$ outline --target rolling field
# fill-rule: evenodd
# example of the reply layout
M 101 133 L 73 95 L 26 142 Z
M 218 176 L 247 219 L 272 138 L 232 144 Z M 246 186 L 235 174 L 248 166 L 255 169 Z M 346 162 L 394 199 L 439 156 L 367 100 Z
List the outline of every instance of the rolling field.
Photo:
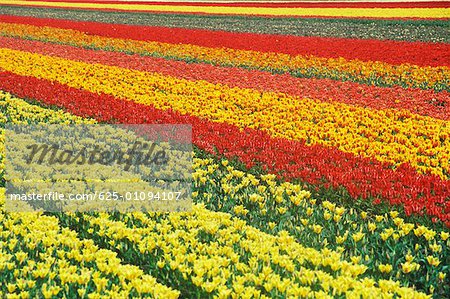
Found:
M 450 28 L 450 2 L 188 2 L 97 1 L 93 0 L 59 1 L 0 0 L 0 179 L 0 298 L 449 298 L 450 290 Z M 8 186 L 16 179 L 47 180 L 32 168 L 22 167 L 22 174 L 11 171 L 11 126 L 73 126 L 186 124 L 192 127 L 192 169 L 189 195 L 193 201 L 191 212 L 91 212 L 13 211 L 8 208 Z M 115 169 L 91 164 L 91 168 L 80 168 L 83 182 L 110 182 Z M 116 140 L 98 138 L 90 142 L 104 148 L 118 146 L 136 137 L 123 135 Z M 120 174 L 140 186 L 146 185 L 146 178 L 124 169 Z

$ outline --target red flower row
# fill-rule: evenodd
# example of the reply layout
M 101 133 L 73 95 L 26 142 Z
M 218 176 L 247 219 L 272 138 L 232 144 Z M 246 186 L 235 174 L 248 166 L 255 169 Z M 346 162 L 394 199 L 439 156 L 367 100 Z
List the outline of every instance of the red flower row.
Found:
M 179 61 L 172 61 L 159 58 L 145 57 L 114 52 L 88 50 L 70 46 L 49 44 L 41 42 L 31 41 L 0 37 L 0 43 L 2 47 L 60 57 L 67 59 L 95 63 L 151 72 L 157 72 L 165 75 L 192 80 L 203 80 L 217 84 L 225 84 L 232 87 L 249 88 L 265 91 L 271 91 L 280 92 L 305 98 L 317 99 L 323 101 L 337 101 L 352 105 L 377 109 L 406 109 L 413 113 L 450 121 L 450 95 L 447 91 L 435 92 L 431 90 L 413 89 L 406 89 L 399 87 L 386 88 L 363 85 L 348 81 L 344 82 L 327 79 L 309 79 L 293 77 L 287 74 L 281 75 L 272 74 L 267 72 L 237 68 L 218 67 L 207 64 L 190 64 Z
M 272 3 L 268 2 L 264 3 L 256 2 L 233 2 L 229 3 L 225 2 L 171 2 L 146 1 L 127 1 L 126 4 L 157 5 L 184 6 L 210 6 L 233 7 L 270 7 L 293 8 L 297 7 L 312 8 L 327 8 L 325 7 L 338 8 L 431 8 L 446 7 L 450 6 L 450 2 L 446 1 L 401 2 L 286 2 L 278 3 L 274 2 Z M 123 4 L 123 1 L 93 0 L 70 0 L 70 2 L 81 3 L 122 4 Z M 44 2 L 61 2 L 61 0 L 47 0 Z M 40 0 L 27 0 L 30 1 L 42 1 Z
M 252 51 L 285 53 L 291 55 L 312 55 L 320 57 L 333 58 L 358 59 L 364 61 L 381 61 L 393 64 L 399 64 L 408 63 L 421 66 L 450 66 L 450 44 L 400 41 L 351 39 L 318 37 L 309 37 L 247 33 L 215 31 L 196 29 L 158 27 L 126 25 L 122 24 L 113 24 L 55 19 L 42 19 L 30 17 L 14 16 L 0 16 L 0 22 L 21 23 L 38 26 L 46 26 L 58 28 L 78 30 L 93 35 L 127 39 L 153 41 L 176 44 L 182 43 L 215 48 L 221 47 Z
M 391 204 L 398 204 L 404 206 L 406 213 L 426 214 L 438 218 L 450 227 L 450 181 L 443 181 L 438 176 L 428 175 L 419 175 L 411 166 L 404 164 L 394 171 L 387 164 L 341 152 L 337 149 L 318 146 L 307 146 L 302 142 L 270 137 L 266 132 L 250 129 L 240 130 L 235 126 L 223 123 L 215 123 L 187 115 L 181 115 L 171 110 L 163 111 L 153 107 L 119 99 L 106 95 L 100 95 L 77 89 L 53 82 L 32 77 L 19 76 L 9 72 L 1 72 L 0 77 L 0 89 L 13 93 L 20 97 L 34 99 L 49 105 L 55 105 L 79 116 L 95 118 L 101 122 L 139 123 L 184 123 L 191 124 L 193 128 L 193 144 L 208 152 L 222 154 L 228 158 L 237 157 L 249 167 L 259 164 L 268 171 L 279 175 L 287 179 L 299 178 L 304 181 L 312 184 L 335 188 L 342 187 L 346 188 L 352 197 L 366 199 L 370 196 L 385 200 Z

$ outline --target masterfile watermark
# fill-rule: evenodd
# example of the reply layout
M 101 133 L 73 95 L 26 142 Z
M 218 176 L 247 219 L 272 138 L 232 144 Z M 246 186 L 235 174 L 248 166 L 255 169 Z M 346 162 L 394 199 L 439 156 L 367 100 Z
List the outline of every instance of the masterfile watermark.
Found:
M 41 164 L 55 165 L 53 164 L 68 165 L 74 164 L 78 165 L 87 164 L 91 165 L 95 164 L 110 165 L 115 163 L 124 165 L 124 170 L 128 171 L 132 165 L 144 165 L 149 166 L 153 164 L 159 165 L 167 163 L 169 158 L 164 150 L 155 151 L 156 143 L 152 143 L 135 141 L 130 150 L 126 151 L 119 149 L 109 151 L 104 149 L 96 144 L 92 150 L 85 147 L 78 151 L 69 150 L 60 148 L 57 144 L 29 144 L 26 148 L 30 150 L 27 164 L 34 162 Z
M 118 211 L 122 212 L 137 211 L 190 211 L 192 203 L 191 195 L 192 175 L 192 130 L 190 125 L 22 125 L 8 124 L 5 130 L 5 151 L 6 210 L 16 212 L 25 211 L 78 212 L 91 211 Z
M 159 192 L 142 192 L 137 191 L 131 192 L 125 192 L 125 194 L 121 194 L 117 192 L 100 192 L 96 191 L 93 193 L 68 193 L 68 194 L 50 191 L 50 192 L 42 194 L 38 193 L 9 194 L 8 199 L 14 201 L 68 201 L 93 201 L 97 200 L 104 201 L 116 201 L 120 200 L 135 201 L 142 201 L 146 200 L 153 201 L 165 201 L 180 200 L 183 194 L 181 191 Z

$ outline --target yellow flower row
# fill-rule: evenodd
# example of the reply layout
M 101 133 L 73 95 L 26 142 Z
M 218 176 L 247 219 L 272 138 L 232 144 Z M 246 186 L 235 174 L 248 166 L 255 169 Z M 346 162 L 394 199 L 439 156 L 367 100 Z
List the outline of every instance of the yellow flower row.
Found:
M 301 185 L 286 182 L 280 183 L 276 181 L 276 175 L 270 174 L 257 176 L 238 170 L 229 164 L 228 160 L 222 160 L 221 165 L 216 163 L 211 159 L 195 158 L 193 175 L 195 186 L 201 190 L 208 186 L 215 186 L 220 194 L 225 194 L 218 205 L 224 205 L 227 201 L 237 205 L 236 214 L 246 215 L 249 211 L 242 206 L 248 206 L 250 202 L 259 206 L 260 215 L 275 214 L 280 217 L 290 210 L 300 207 L 310 216 L 320 210 L 324 220 L 338 223 L 342 220 L 351 221 L 345 218 L 347 214 L 353 215 L 358 213 L 353 210 L 348 210 L 327 200 L 321 201 L 320 205 L 316 203 L 316 199 L 310 198 L 310 192 L 303 190 Z M 386 215 L 369 214 L 363 211 L 360 216 L 361 221 L 350 224 L 355 232 L 364 230 L 368 233 L 376 233 L 380 226 L 389 228 L 383 233 L 379 233 L 384 242 L 391 237 L 397 241 L 414 234 L 416 237 L 420 237 L 429 242 L 439 242 L 446 246 L 450 245 L 445 245 L 450 236 L 448 232 L 443 231 L 439 233 L 426 227 L 407 222 L 398 216 L 399 212 L 393 211 Z M 207 193 L 201 194 L 195 193 L 194 196 L 203 198 L 206 203 L 217 200 L 213 194 Z M 304 226 L 311 226 L 316 224 L 305 218 L 298 219 L 297 215 L 292 215 L 293 223 L 297 220 Z M 340 240 L 337 235 L 336 240 Z
M 268 231 L 277 231 L 280 225 L 299 240 L 309 245 L 330 247 L 342 253 L 344 257 L 350 260 L 369 264 L 371 274 L 402 280 L 407 279 L 410 273 L 426 273 L 426 284 L 433 285 L 436 280 L 443 281 L 447 275 L 445 269 L 439 265 L 445 260 L 450 248 L 450 234 L 445 231 L 438 232 L 423 226 L 410 223 L 399 217 L 399 213 L 394 211 L 384 215 L 370 214 L 364 211 L 359 213 L 353 209 L 347 209 L 326 200 L 317 201 L 310 197 L 310 193 L 302 190 L 302 186 L 286 182 L 279 184 L 273 175 L 254 175 L 237 170 L 225 160 L 218 164 L 211 159 L 201 159 L 195 158 L 194 163 L 195 196 L 199 202 L 205 202 L 209 208 L 227 210 L 244 219 L 251 219 L 253 225 L 260 227 L 268 227 Z M 420 267 L 410 262 L 414 260 L 427 260 L 427 265 Z M 391 262 L 401 262 L 401 268 L 393 268 Z M 393 244 L 403 244 L 399 250 L 392 250 Z M 267 222 L 267 219 L 278 219 L 273 221 Z
M 232 218 L 230 214 L 209 211 L 201 205 L 195 205 L 191 214 L 150 215 L 141 213 L 127 214 L 122 221 L 112 221 L 107 214 L 102 214 L 98 217 L 85 215 L 84 220 L 95 226 L 94 234 L 119 250 L 123 249 L 126 243 L 130 243 L 143 254 L 153 256 L 158 253 L 158 267 L 179 271 L 187 279 L 208 293 L 217 292 L 219 297 L 246 298 L 267 298 L 260 289 L 272 294 L 281 294 L 291 297 L 315 297 L 322 296 L 327 298 L 331 295 L 345 295 L 351 298 L 368 298 L 372 296 L 379 297 L 390 294 L 409 296 L 427 297 L 408 288 L 401 287 L 399 283 L 388 280 L 375 281 L 369 278 L 359 279 L 366 270 L 366 266 L 353 262 L 343 261 L 339 253 L 326 249 L 318 250 L 304 247 L 296 242 L 285 230 L 275 236 L 264 233 L 240 220 Z M 123 221 L 133 223 L 139 222 L 143 225 L 129 227 Z M 313 291 L 312 286 L 320 286 L 320 291 Z M 331 274 L 325 269 L 331 269 Z
M 347 60 L 343 58 L 324 58 L 312 56 L 292 55 L 271 52 L 265 53 L 248 50 L 239 50 L 227 48 L 211 48 L 186 44 L 173 44 L 104 37 L 91 35 L 75 30 L 36 26 L 20 24 L 0 23 L 0 35 L 27 38 L 62 43 L 77 46 L 86 46 L 109 50 L 120 51 L 184 59 L 205 61 L 217 64 L 274 70 L 296 72 L 306 76 L 317 76 L 322 77 L 326 75 L 338 79 L 355 78 L 364 82 L 370 82 L 371 78 L 379 78 L 386 84 L 405 84 L 410 87 L 425 85 L 431 87 L 437 83 L 450 81 L 450 68 L 444 66 L 438 67 L 427 67 L 408 64 L 394 65 L 383 62 L 375 61 Z
M 45 108 L 37 105 L 33 105 L 6 92 L 0 90 L 0 124 L 12 123 L 17 124 L 43 123 L 52 124 L 95 124 L 96 120 L 81 117 L 65 112 L 62 110 L 54 110 Z
M 112 298 L 129 298 L 129 296 L 149 296 L 157 298 L 175 298 L 179 297 L 179 292 L 157 282 L 154 277 L 144 274 L 142 270 L 135 266 L 122 264 L 114 252 L 98 248 L 92 240 L 80 240 L 75 232 L 60 227 L 57 218 L 36 213 L 7 213 L 3 212 L 4 196 L 4 191 L 3 187 L 0 191 L 0 252 L 0 271 L 5 274 L 2 283 L 2 287 L 6 288 L 5 298 L 25 298 L 36 297 L 52 298 L 64 294 L 75 297 L 102 298 L 106 296 Z M 77 286 L 75 291 L 71 288 L 70 283 Z M 55 282 L 56 276 L 61 283 Z
M 124 4 L 114 3 L 84 3 L 62 2 L 30 1 L 10 0 L 1 0 L 0 4 L 9 4 L 29 6 L 43 6 L 73 8 L 107 9 L 131 11 L 136 10 L 142 11 L 165 12 L 188 13 L 222 14 L 233 15 L 261 15 L 284 16 L 311 16 L 334 17 L 357 17 L 402 18 L 450 18 L 450 11 L 446 8 L 311 8 L 255 7 L 206 6 L 172 5 Z
M 176 111 L 208 119 L 215 122 L 226 122 L 243 128 L 248 127 L 264 130 L 276 137 L 298 140 L 306 140 L 308 144 L 317 144 L 338 148 L 342 151 L 365 157 L 370 157 L 395 165 L 407 162 L 421 173 L 430 173 L 438 175 L 444 179 L 448 179 L 450 168 L 450 131 L 449 122 L 393 109 L 377 110 L 358 107 L 336 102 L 328 103 L 310 99 L 305 99 L 281 93 L 263 92 L 251 89 L 235 88 L 200 80 L 194 82 L 163 75 L 97 64 L 92 64 L 8 49 L 0 49 L 0 68 L 22 75 L 36 77 L 58 82 L 97 93 L 103 93 L 145 104 L 164 110 L 170 108 Z

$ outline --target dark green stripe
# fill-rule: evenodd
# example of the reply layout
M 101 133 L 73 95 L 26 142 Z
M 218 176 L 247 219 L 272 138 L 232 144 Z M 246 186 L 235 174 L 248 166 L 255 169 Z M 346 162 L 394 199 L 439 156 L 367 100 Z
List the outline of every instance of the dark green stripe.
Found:
M 50 18 L 125 24 L 172 27 L 193 28 L 239 32 L 309 36 L 350 38 L 367 39 L 382 39 L 410 41 L 439 42 L 450 43 L 450 28 L 447 21 L 431 20 L 374 20 L 352 19 L 322 19 L 300 18 L 272 18 L 241 16 L 215 16 L 172 14 L 161 14 L 126 12 L 111 12 L 88 10 L 76 10 L 52 8 L 44 8 L 9 6 L 1 6 L 0 14 L 28 16 L 43 18 Z

